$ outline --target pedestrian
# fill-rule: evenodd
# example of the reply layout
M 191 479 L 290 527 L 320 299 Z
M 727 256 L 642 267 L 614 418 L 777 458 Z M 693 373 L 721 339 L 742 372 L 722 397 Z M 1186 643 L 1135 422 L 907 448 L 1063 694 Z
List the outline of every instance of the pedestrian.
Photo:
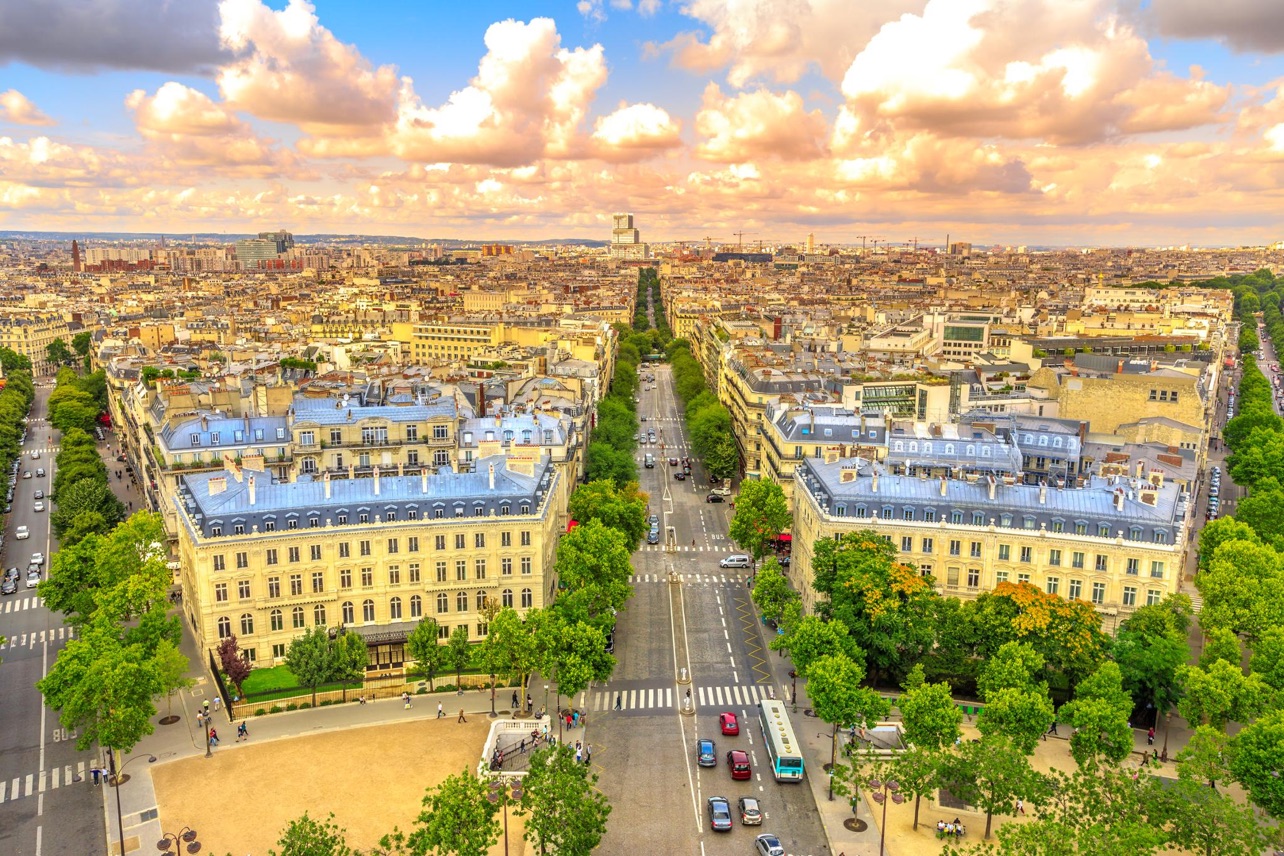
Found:
M 511 697 L 511 708 L 517 708 L 519 703 L 519 699 L 517 691 L 513 691 Z
M 248 740 L 248 729 L 245 722 L 241 722 L 238 726 L 237 735 L 237 741 Z
M 437 719 L 443 718 L 444 714 L 443 705 L 440 701 L 437 708 Z
M 1155 729 L 1152 725 L 1147 732 L 1147 741 L 1148 745 L 1153 745 L 1155 737 Z
M 582 728 L 586 728 L 587 724 L 587 712 L 581 712 L 579 716 L 579 721 L 578 725 Z
M 585 764 L 590 766 L 591 762 L 591 757 L 592 749 L 591 744 L 585 744 Z
M 572 716 L 573 723 L 574 723 L 573 727 L 579 727 L 580 713 L 577 711 L 573 711 Z
M 1153 761 L 1156 766 L 1159 764 L 1159 753 L 1157 750 L 1153 750 Z
M 1050 734 L 1059 736 L 1058 733 L 1058 725 L 1054 718 L 1054 720 L 1051 725 L 1048 733 Z
M 525 754 L 526 748 L 526 739 L 523 737 L 520 743 L 520 754 Z
M 526 709 L 529 710 L 533 707 L 533 701 L 531 695 L 527 692 L 526 699 Z
M 621 710 L 622 700 L 622 694 L 617 693 L 617 695 L 614 706 L 614 710 Z
M 1025 815 L 1023 800 L 1019 797 L 1016 801 L 1015 812 L 1023 816 Z
M 208 699 L 203 701 L 203 711 L 206 717 L 208 717 L 210 712 L 210 703 Z
M 204 728 L 204 715 L 199 709 L 196 715 L 198 723 L 198 727 Z
M 93 785 L 97 786 L 100 784 L 101 770 L 95 767 L 90 769 L 90 773 L 92 778 Z
M 215 746 L 219 745 L 219 738 L 216 729 L 211 728 L 209 732 L 210 736 L 209 740 L 211 746 Z
M 458 715 L 457 723 L 466 723 L 467 721 L 465 716 L 465 712 L 462 707 L 459 712 L 459 717 Z
M 576 740 L 575 747 L 578 753 L 582 748 L 582 744 L 581 741 Z
M 213 707 L 216 712 L 220 709 L 221 700 L 221 696 L 215 696 Z
M 577 764 L 582 762 L 582 751 L 577 747 L 575 755 L 575 760 Z

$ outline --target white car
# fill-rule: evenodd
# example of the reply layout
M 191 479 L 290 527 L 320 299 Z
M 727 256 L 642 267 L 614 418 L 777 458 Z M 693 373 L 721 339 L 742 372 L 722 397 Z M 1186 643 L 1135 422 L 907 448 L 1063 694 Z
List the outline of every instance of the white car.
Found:
M 40 552 L 32 553 L 30 564 L 39 565 L 43 565 L 45 561 L 44 553 Z
M 731 496 L 732 490 L 728 487 L 724 486 L 712 487 L 710 493 L 718 495 L 718 496 L 727 497 Z
M 29 571 L 26 578 L 26 588 L 36 588 L 41 581 L 41 575 L 39 571 Z
M 734 554 L 724 558 L 719 562 L 719 566 L 723 568 L 746 568 L 750 567 L 751 561 L 749 556 L 745 554 Z
M 17 528 L 15 537 L 20 540 L 27 539 L 30 537 L 28 526 L 22 525 Z
M 38 450 L 31 452 L 31 458 L 34 460 L 38 460 L 41 456 L 40 452 Z
M 43 501 L 36 501 L 33 506 L 35 512 L 43 512 L 45 509 L 45 505 Z

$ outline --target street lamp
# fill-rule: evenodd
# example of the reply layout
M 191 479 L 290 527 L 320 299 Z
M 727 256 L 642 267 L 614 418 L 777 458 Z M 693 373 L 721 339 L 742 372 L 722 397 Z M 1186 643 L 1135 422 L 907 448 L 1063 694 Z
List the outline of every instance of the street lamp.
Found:
M 898 805 L 904 802 L 905 796 L 899 793 L 900 785 L 892 779 L 884 783 L 875 779 L 869 782 L 869 787 L 873 790 L 872 799 L 882 806 L 882 821 L 880 825 L 880 845 L 879 856 L 883 856 L 886 830 L 886 818 L 887 804 L 890 796 L 890 801 Z
M 490 675 L 491 691 L 491 710 L 489 717 L 493 719 L 497 717 L 495 706 L 496 687 L 495 683 L 496 677 L 493 673 Z
M 114 749 L 109 748 L 109 760 L 111 768 L 111 784 L 116 790 L 116 800 L 119 840 L 122 856 L 124 851 L 123 816 L 121 804 L 120 787 L 129 777 L 120 777 L 125 767 L 130 763 L 144 757 L 148 758 L 148 763 L 153 763 L 158 759 L 153 755 L 144 756 L 139 755 L 124 762 L 117 768 Z
M 494 804 L 501 804 L 503 808 L 504 820 L 504 830 L 505 856 L 509 855 L 508 830 L 508 808 L 510 804 L 520 801 L 524 794 L 520 781 L 507 782 L 509 781 L 497 778 L 490 783 L 487 798 Z
M 180 833 L 164 833 L 162 839 L 157 842 L 156 847 L 165 856 L 174 856 L 183 850 L 190 854 L 195 854 L 199 852 L 202 846 L 200 842 L 196 840 L 197 831 L 186 826 Z

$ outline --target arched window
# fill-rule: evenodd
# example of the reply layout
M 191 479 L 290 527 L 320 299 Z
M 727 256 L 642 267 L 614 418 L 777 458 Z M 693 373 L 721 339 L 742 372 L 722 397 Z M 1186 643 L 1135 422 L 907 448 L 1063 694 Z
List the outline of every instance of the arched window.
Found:
M 924 442 L 923 447 L 923 454 L 932 454 L 932 446 L 931 442 Z
M 363 600 L 363 622 L 370 623 L 375 621 L 375 608 L 374 601 L 370 599 Z
M 530 608 L 533 603 L 533 596 L 531 588 L 524 588 L 521 592 L 521 604 L 522 608 Z
M 918 453 L 918 446 L 917 442 L 911 441 L 909 445 L 909 453 Z
M 501 606 L 504 608 L 513 608 L 513 590 L 505 588 L 501 594 Z
M 893 445 L 895 452 L 904 452 L 904 445 L 902 441 L 895 441 Z
M 448 612 L 448 605 L 449 601 L 447 593 L 439 593 L 437 596 L 437 612 L 440 614 Z
M 951 443 L 947 443 L 945 446 L 945 454 L 951 456 L 955 454 L 955 446 Z
M 355 623 L 354 610 L 353 602 L 347 601 L 342 604 L 342 621 L 346 626 Z
M 462 612 L 468 611 L 468 600 L 467 593 L 462 591 L 457 593 L 456 598 L 457 611 Z
M 1063 445 L 1061 435 L 1054 438 L 1053 444 L 1054 448 L 1060 449 Z
M 393 597 L 389 602 L 389 616 L 390 620 L 397 620 L 402 618 L 402 601 L 400 597 Z
M 253 615 L 249 613 L 245 613 L 240 617 L 241 635 L 244 636 L 249 636 L 254 634 L 254 622 Z
M 413 595 L 410 599 L 410 618 L 418 618 L 422 617 L 422 598 L 418 595 Z
M 475 598 L 476 606 L 476 610 L 481 613 L 486 607 L 487 597 L 486 592 L 478 591 Z
M 270 629 L 273 631 L 282 631 L 284 626 L 283 619 L 283 612 L 279 609 L 275 609 L 270 612 Z
M 1046 447 L 1048 444 L 1048 438 L 1046 435 L 1042 435 L 1039 437 L 1039 441 L 1038 445 L 1041 447 Z
M 225 616 L 218 619 L 218 635 L 220 639 L 226 639 L 232 635 L 232 626 L 230 618 Z
M 294 629 L 304 628 L 304 610 L 302 606 L 297 606 L 292 609 L 292 625 Z
M 320 627 L 326 626 L 327 622 L 327 618 L 325 606 L 321 604 L 314 605 L 314 625 Z
M 963 512 L 956 510 L 951 513 L 951 524 L 962 524 L 963 520 Z
M 969 457 L 975 457 L 976 453 L 976 448 L 974 444 L 968 444 L 966 448 L 966 455 Z

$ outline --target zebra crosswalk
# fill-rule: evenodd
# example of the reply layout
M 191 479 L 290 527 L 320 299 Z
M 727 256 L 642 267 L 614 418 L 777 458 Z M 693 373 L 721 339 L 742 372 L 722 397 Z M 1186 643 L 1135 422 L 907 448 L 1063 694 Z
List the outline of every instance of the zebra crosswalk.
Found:
M 733 583 L 738 584 L 743 581 L 743 578 L 725 574 L 678 573 L 674 575 L 678 581 L 686 583 Z M 630 582 L 635 584 L 650 583 L 667 583 L 671 581 L 670 575 L 664 574 L 636 574 L 630 576 Z
M 7 637 L 7 641 L 0 645 L 0 650 L 8 649 L 31 648 L 38 644 L 51 643 L 68 640 L 74 637 L 74 628 L 64 626 L 60 628 L 16 634 Z
M 4 614 L 42 607 L 44 604 L 44 599 L 37 596 L 28 596 L 5 600 L 0 607 L 0 614 Z
M 50 769 L 15 777 L 10 780 L 0 778 L 0 804 L 11 802 L 38 794 L 90 780 L 92 777 L 89 771 L 95 768 L 96 762 L 81 761 L 74 764 L 61 765 Z
M 665 687 L 613 690 L 608 688 L 592 691 L 586 702 L 586 709 L 591 712 L 654 710 L 675 710 L 681 706 L 686 691 L 678 692 L 671 686 Z M 734 684 L 713 686 L 693 685 L 691 689 L 693 702 L 698 707 L 745 707 L 754 705 L 762 700 L 774 697 L 766 686 Z
M 56 455 L 60 450 L 60 445 L 54 445 L 35 449 L 23 449 L 23 455 L 30 457 L 33 452 L 38 452 L 41 456 Z

